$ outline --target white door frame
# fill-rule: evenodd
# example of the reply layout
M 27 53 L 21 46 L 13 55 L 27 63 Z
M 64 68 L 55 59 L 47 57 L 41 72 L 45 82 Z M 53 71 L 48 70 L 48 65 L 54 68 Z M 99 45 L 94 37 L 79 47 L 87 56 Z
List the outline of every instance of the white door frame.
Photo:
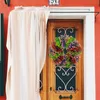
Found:
M 84 32 L 83 30 L 84 34 L 84 100 L 96 100 L 95 93 L 96 90 L 95 85 L 95 34 L 94 30 L 95 26 L 94 27 L 95 23 L 94 19 L 95 19 L 94 13 L 86 13 L 89 12 L 94 12 L 94 7 L 50 7 L 50 12 L 54 12 L 52 13 L 50 13 L 49 19 L 83 19 L 84 21 Z M 71 12 L 85 12 L 83 13 L 69 13 Z M 62 12 L 64 13 L 61 13 Z

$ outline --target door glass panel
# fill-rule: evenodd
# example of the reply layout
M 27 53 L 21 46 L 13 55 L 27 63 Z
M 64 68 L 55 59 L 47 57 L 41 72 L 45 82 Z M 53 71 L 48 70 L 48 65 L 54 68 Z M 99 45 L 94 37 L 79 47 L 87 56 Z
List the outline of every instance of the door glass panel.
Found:
M 61 65 L 59 66 L 55 66 L 55 73 L 56 77 L 55 75 L 56 79 L 56 88 L 55 86 L 56 90 L 57 91 L 67 91 L 65 92 L 70 91 L 75 91 L 76 89 L 76 66 L 74 65 L 69 68 L 66 68 L 66 66 Z M 73 27 L 69 28 L 67 27 L 63 27 L 65 28 L 56 28 L 55 31 L 55 37 L 65 36 L 63 35 L 66 34 L 69 36 L 71 36 L 75 38 L 76 34 L 76 28 Z
M 40 75 L 40 91 L 43 90 L 43 70 Z

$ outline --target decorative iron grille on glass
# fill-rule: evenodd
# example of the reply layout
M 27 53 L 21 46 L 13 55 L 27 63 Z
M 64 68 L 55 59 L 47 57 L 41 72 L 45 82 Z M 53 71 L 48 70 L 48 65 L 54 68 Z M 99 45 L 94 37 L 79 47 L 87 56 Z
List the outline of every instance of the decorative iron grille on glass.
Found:
M 55 66 L 55 72 L 54 72 L 56 76 L 55 75 L 56 79 L 56 84 L 55 82 L 56 86 L 55 84 L 56 88 L 55 86 L 56 90 L 57 91 L 67 91 L 67 92 L 71 91 L 72 92 L 73 90 L 73 93 L 76 89 L 76 66 L 74 65 L 69 68 L 65 68 L 67 67 L 62 65 L 60 66 Z M 75 38 L 77 29 L 73 27 L 69 28 L 70 27 L 65 27 L 61 28 L 56 28 L 55 31 L 55 37 L 58 37 L 62 35 L 66 34 Z

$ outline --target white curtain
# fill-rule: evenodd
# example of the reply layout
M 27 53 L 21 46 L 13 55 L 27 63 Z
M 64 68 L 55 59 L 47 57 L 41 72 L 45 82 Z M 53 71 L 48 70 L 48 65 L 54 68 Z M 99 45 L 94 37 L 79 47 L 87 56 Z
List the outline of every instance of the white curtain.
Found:
M 41 71 L 43 68 L 45 62 L 46 56 L 46 47 L 47 43 L 46 32 L 46 27 L 49 14 L 49 9 L 46 7 L 17 7 L 17 8 L 10 12 L 9 16 L 8 29 L 7 43 L 8 55 L 8 66 L 7 73 L 6 88 L 6 92 L 7 100 L 40 100 L 39 89 L 39 79 Z

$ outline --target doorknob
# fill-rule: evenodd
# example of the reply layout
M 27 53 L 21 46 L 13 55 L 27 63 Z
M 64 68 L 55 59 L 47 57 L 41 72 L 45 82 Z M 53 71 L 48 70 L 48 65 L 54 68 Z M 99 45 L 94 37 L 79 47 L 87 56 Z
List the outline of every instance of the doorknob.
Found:
M 61 100 L 62 99 L 72 99 L 74 97 L 72 95 L 68 96 L 65 96 L 59 95 L 59 99 Z

